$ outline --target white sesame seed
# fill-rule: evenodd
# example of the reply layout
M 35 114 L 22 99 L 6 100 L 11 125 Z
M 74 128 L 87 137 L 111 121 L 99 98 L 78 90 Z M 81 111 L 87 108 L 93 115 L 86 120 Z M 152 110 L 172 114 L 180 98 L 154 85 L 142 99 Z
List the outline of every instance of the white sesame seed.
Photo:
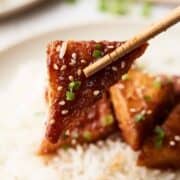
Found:
M 70 66 L 74 66 L 76 64 L 76 60 L 75 59 L 71 59 L 70 63 L 69 64 Z
M 138 111 L 134 108 L 130 108 L 130 112 L 134 113 L 134 112 Z
M 78 138 L 79 134 L 78 136 L 78 132 L 79 131 L 75 130 L 71 133 L 72 138 Z
M 64 80 L 64 77 L 62 76 L 59 77 L 60 80 Z
M 65 135 L 69 136 L 70 134 L 70 133 L 69 129 L 65 131 Z
M 59 52 L 60 50 L 60 46 L 59 44 L 56 48 L 56 52 Z
M 77 54 L 76 53 L 72 53 L 72 58 L 75 60 L 77 58 Z
M 107 46 L 108 49 L 113 49 L 115 47 L 112 45 Z
M 142 88 L 138 87 L 137 89 L 136 87 L 136 92 L 139 97 L 142 98 L 143 98 Z
M 54 124 L 55 122 L 54 118 L 53 120 L 52 118 L 49 122 L 50 125 Z
M 108 52 L 108 48 L 105 48 L 104 51 L 104 53 L 107 53 Z
M 59 105 L 64 106 L 65 105 L 65 101 L 63 100 L 59 102 Z
M 75 145 L 77 141 L 75 140 L 77 139 L 72 139 L 71 143 L 74 145 Z
M 82 72 L 81 68 L 80 70 L 79 68 L 77 71 L 78 76 L 80 76 Z
M 68 43 L 67 42 L 63 42 L 59 52 L 59 58 L 62 59 L 63 59 L 64 56 L 66 52 Z
M 147 114 L 149 115 L 152 114 L 152 110 L 147 110 Z
M 68 77 L 70 81 L 73 81 L 74 79 L 74 77 L 70 75 L 69 77 Z
M 62 109 L 61 114 L 64 115 L 68 114 L 69 111 L 67 110 L 63 110 Z
M 81 61 L 82 64 L 85 64 L 86 62 L 83 58 Z
M 122 69 L 125 68 L 126 63 L 123 61 L 121 63 L 121 67 Z
M 146 114 L 146 110 L 144 108 L 141 112 L 142 115 L 145 115 Z
M 180 142 L 180 136 L 176 135 L 174 138 L 174 140 Z
M 58 70 L 59 68 L 57 64 L 53 64 L 53 66 L 54 70 Z
M 93 95 L 96 96 L 97 96 L 101 93 L 100 92 L 99 90 L 95 90 L 94 92 L 93 90 Z
M 61 70 L 62 71 L 66 69 L 68 67 L 66 65 L 62 65 Z
M 172 141 L 172 139 L 169 143 L 170 146 L 175 146 L 176 145 L 175 141 Z
M 58 86 L 57 90 L 60 91 L 64 88 L 62 86 Z
M 117 70 L 118 72 L 118 68 L 116 66 L 112 66 L 112 70 L 116 72 Z
M 121 90 L 125 88 L 125 87 L 122 83 L 118 83 L 116 86 Z

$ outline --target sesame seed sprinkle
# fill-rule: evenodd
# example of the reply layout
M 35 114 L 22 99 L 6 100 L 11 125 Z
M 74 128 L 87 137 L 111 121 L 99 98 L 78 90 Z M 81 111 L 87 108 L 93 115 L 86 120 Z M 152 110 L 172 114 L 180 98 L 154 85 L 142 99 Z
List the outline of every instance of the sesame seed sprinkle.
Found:
M 116 66 L 112 66 L 112 70 L 116 72 L 118 71 L 118 68 Z
M 176 145 L 175 141 L 171 140 L 169 143 L 170 146 L 175 146 Z
M 54 118 L 53 120 L 52 118 L 49 122 L 50 125 L 54 124 L 55 122 Z
M 134 112 L 138 111 L 134 108 L 130 108 L 130 112 L 134 113 Z
M 176 135 L 174 138 L 175 141 L 180 142 L 180 136 Z
M 93 95 L 96 96 L 97 96 L 101 93 L 100 92 L 99 90 L 95 90 L 94 92 L 93 90 Z
M 57 90 L 60 91 L 64 88 L 62 86 L 58 86 Z
M 66 53 L 68 43 L 67 42 L 63 42 L 59 52 L 59 58 L 62 59 L 63 59 L 63 58 Z
M 60 46 L 59 44 L 56 48 L 56 52 L 59 52 L 60 50 Z
M 76 60 L 75 59 L 71 59 L 70 63 L 69 64 L 70 66 L 74 66 L 76 64 Z
M 125 68 L 126 63 L 123 61 L 121 63 L 121 67 L 122 69 Z
M 53 64 L 53 66 L 54 70 L 58 70 L 59 68 L 57 64 Z
M 147 110 L 147 114 L 149 115 L 152 114 L 152 110 Z
M 107 46 L 108 49 L 113 49 L 115 47 L 112 45 Z
M 72 58 L 75 60 L 77 58 L 77 54 L 76 53 L 72 53 Z
M 61 70 L 62 71 L 66 69 L 68 67 L 66 65 L 62 65 Z
M 67 110 L 63 110 L 62 109 L 61 114 L 64 115 L 68 114 L 69 111 Z
M 69 77 L 68 77 L 70 81 L 73 81 L 74 79 L 74 77 L 70 75 Z
M 65 101 L 63 100 L 59 102 L 59 105 L 64 106 L 65 105 Z
M 82 72 L 81 68 L 80 70 L 79 68 L 77 71 L 78 76 L 80 76 Z
M 118 83 L 120 84 L 117 84 L 117 87 L 121 90 L 125 88 L 125 87 L 122 83 Z
M 74 145 L 75 145 L 77 141 L 75 140 L 77 139 L 72 139 L 71 143 Z
M 86 62 L 83 58 L 81 61 L 82 64 L 85 64 Z
M 65 135 L 69 136 L 70 135 L 70 131 L 68 130 L 66 130 L 65 133 Z

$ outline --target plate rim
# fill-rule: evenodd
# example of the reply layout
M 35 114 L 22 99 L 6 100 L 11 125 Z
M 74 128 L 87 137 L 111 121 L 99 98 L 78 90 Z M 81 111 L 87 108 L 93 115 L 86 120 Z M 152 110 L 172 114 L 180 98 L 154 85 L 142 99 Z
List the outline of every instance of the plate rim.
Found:
M 137 25 L 143 27 L 149 26 L 152 25 L 153 21 L 152 19 L 149 21 L 148 21 L 144 19 L 127 20 L 127 18 L 123 18 L 119 19 L 118 17 L 109 17 L 109 18 L 94 20 L 82 20 L 78 22 L 73 22 L 61 25 L 62 26 L 53 27 L 52 29 L 48 29 L 38 32 L 36 32 L 18 40 L 13 41 L 12 43 L 5 47 L 1 48 L 0 49 L 0 55 L 1 55 L 7 51 L 8 51 L 24 43 L 26 43 L 29 41 L 36 40 L 34 39 L 40 38 L 49 34 L 58 33 L 58 32 L 67 30 L 75 28 L 83 28 L 88 26 L 103 25 L 116 25 L 120 24 L 129 25 Z M 175 25 L 179 30 L 180 32 L 180 26 Z

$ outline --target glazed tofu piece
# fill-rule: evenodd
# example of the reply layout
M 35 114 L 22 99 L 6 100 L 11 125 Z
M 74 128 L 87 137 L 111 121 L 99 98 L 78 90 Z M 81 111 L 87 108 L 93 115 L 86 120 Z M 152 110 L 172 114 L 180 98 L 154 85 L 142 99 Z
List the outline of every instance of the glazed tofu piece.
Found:
M 166 111 L 171 107 L 173 100 L 173 85 L 165 77 L 161 78 L 160 76 L 156 77 L 143 72 L 137 69 L 131 69 L 127 74 L 123 76 L 121 80 L 110 88 L 110 92 L 114 110 L 116 115 L 122 135 L 125 141 L 135 150 L 139 150 L 142 145 L 144 140 L 151 131 L 155 124 L 161 121 L 166 114 Z
M 180 104 L 178 104 L 170 114 L 166 121 L 165 122 L 161 127 L 156 127 L 152 136 L 148 138 L 143 146 L 142 150 L 139 156 L 137 164 L 140 166 L 145 166 L 149 168 L 157 168 L 161 169 L 168 168 L 180 168 Z
M 111 109 L 111 104 L 109 99 L 105 93 L 103 97 L 92 105 L 86 108 L 83 108 L 82 111 L 73 114 L 72 121 L 68 126 L 64 126 L 64 128 L 59 138 L 59 142 L 54 144 L 47 140 L 44 140 L 41 147 L 41 154 L 52 153 L 56 148 L 60 147 L 64 148 L 73 147 L 78 143 L 79 144 L 93 142 L 97 140 L 106 138 L 109 135 L 117 131 L 117 126 L 115 122 L 114 115 Z
M 41 146 L 40 153 L 47 153 L 56 151 L 58 147 L 63 147 L 63 145 L 73 145 L 80 143 L 92 142 L 105 137 L 114 129 L 114 119 L 110 107 L 109 101 L 106 92 L 111 85 L 118 81 L 121 76 L 128 71 L 134 61 L 143 54 L 148 44 L 144 44 L 129 54 L 89 78 L 86 78 L 82 70 L 91 63 L 96 61 L 104 55 L 113 51 L 117 47 L 121 46 L 122 42 L 110 42 L 104 41 L 100 42 L 90 41 L 82 41 L 78 42 L 72 41 L 65 42 L 61 41 L 55 41 L 48 46 L 47 55 L 48 74 L 49 78 L 48 82 L 47 99 L 49 112 L 45 136 Z M 72 138 L 74 131 L 78 132 L 78 138 Z M 64 139 L 64 134 L 70 137 L 65 140 Z

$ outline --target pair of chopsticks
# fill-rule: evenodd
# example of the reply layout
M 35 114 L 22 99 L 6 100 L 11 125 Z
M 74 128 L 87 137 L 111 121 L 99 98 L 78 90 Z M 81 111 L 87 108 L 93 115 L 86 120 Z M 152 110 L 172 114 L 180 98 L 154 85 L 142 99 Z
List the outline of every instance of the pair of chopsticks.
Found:
M 173 10 L 166 16 L 162 19 L 148 27 L 133 37 L 132 38 L 109 54 L 106 55 L 100 59 L 95 62 L 96 63 L 91 64 L 84 69 L 83 71 L 86 77 L 90 77 L 91 76 L 97 72 L 101 70 L 112 63 L 112 62 L 116 61 L 120 58 L 126 55 L 149 40 L 162 32 L 166 30 L 170 27 L 174 25 L 179 22 L 180 22 L 180 6 L 177 7 L 177 8 Z

